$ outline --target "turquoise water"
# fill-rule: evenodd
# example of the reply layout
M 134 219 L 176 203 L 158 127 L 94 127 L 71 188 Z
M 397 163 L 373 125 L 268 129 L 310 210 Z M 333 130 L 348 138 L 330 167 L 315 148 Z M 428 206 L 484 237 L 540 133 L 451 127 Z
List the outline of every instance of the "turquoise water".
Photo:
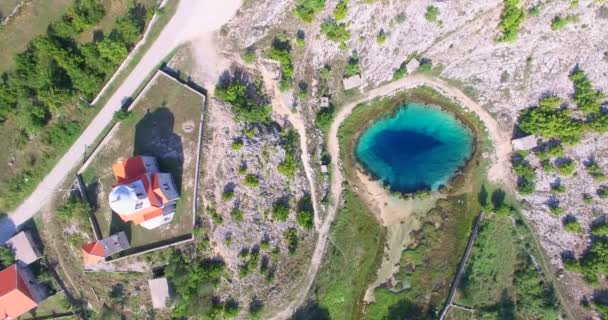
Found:
M 382 119 L 373 124 L 361 135 L 356 147 L 355 154 L 360 163 L 374 176 L 390 186 L 392 190 L 408 193 L 426 189 L 437 190 L 441 185 L 446 185 L 459 168 L 464 165 L 472 151 L 473 136 L 469 129 L 456 119 L 453 115 L 438 108 L 411 103 L 400 108 L 392 117 Z

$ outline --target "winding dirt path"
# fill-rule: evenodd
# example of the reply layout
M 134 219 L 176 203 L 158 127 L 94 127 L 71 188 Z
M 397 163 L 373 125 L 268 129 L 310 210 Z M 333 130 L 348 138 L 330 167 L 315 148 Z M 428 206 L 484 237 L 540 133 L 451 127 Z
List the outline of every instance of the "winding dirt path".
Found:
M 445 96 L 454 100 L 470 111 L 475 112 L 483 122 L 494 147 L 494 153 L 492 157 L 492 165 L 487 173 L 490 181 L 501 184 L 507 187 L 512 186 L 512 178 L 510 172 L 510 155 L 512 151 L 509 134 L 501 131 L 498 123 L 485 109 L 458 89 L 453 87 L 443 80 L 420 74 L 416 74 L 371 90 L 362 98 L 342 107 L 337 113 L 329 131 L 328 142 L 328 150 L 333 160 L 332 164 L 330 192 L 332 200 L 327 211 L 327 216 L 318 229 L 318 238 L 308 271 L 302 283 L 302 287 L 297 296 L 293 298 L 289 305 L 274 315 L 271 319 L 289 319 L 305 301 L 319 269 L 323 258 L 331 226 L 336 216 L 341 200 L 342 186 L 344 179 L 339 153 L 338 131 L 342 123 L 351 113 L 358 104 L 368 102 L 378 97 L 389 96 L 401 90 L 422 86 L 430 86 Z
M 299 137 L 301 149 L 301 158 L 307 179 L 309 183 L 311 199 L 313 205 L 315 229 L 319 231 L 322 226 L 321 216 L 319 211 L 316 191 L 314 177 L 314 173 L 310 164 L 310 154 L 308 151 L 308 141 L 306 131 L 306 126 L 301 114 L 293 111 L 286 105 L 281 97 L 281 92 L 277 84 L 273 79 L 270 73 L 266 69 L 262 63 L 256 64 L 256 68 L 261 72 L 265 86 L 270 93 L 273 110 L 281 116 L 288 120 L 299 134 Z

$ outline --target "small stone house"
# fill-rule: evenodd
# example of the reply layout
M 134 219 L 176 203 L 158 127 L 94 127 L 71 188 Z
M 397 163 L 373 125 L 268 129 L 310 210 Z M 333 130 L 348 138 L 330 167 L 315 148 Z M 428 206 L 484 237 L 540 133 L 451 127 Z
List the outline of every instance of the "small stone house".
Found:
M 420 62 L 415 58 L 412 58 L 407 64 L 406 66 L 407 72 L 411 74 L 412 73 L 416 72 L 420 66 Z
M 538 141 L 536 137 L 532 135 L 530 135 L 525 137 L 517 139 L 512 140 L 512 145 L 514 150 L 517 151 L 525 151 L 530 150 L 538 146 Z
M 42 254 L 33 240 L 30 232 L 26 231 L 22 231 L 14 236 L 6 242 L 6 246 L 12 250 L 16 262 L 23 266 L 27 266 L 41 258 Z
M 171 299 L 171 294 L 167 278 L 161 277 L 162 278 L 157 278 L 149 280 L 148 281 L 152 302 L 154 309 L 166 309 Z
M 84 245 L 81 249 L 85 266 L 91 266 L 117 253 L 130 248 L 130 244 L 124 231 L 120 232 L 102 240 L 95 240 Z
M 344 90 L 348 90 L 359 87 L 362 85 L 362 80 L 361 76 L 357 74 L 358 75 L 356 75 L 343 79 L 343 82 Z

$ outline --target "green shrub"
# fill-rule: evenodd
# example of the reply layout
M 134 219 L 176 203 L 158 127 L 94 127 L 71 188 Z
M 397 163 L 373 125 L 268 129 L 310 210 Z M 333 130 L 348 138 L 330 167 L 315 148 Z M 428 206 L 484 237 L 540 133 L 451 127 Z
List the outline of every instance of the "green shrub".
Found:
M 564 223 L 564 229 L 569 232 L 572 233 L 579 234 L 583 232 L 583 230 L 581 226 L 576 220 L 572 219 L 570 219 Z
M 359 55 L 356 53 L 349 57 L 347 64 L 344 75 L 346 77 L 350 77 L 361 73 L 360 63 L 359 59 L 360 61 Z
M 406 15 L 402 13 L 403 14 L 399 14 L 395 17 L 395 21 L 397 24 L 401 24 L 403 23 L 407 20 L 407 16 Z
M 243 54 L 243 59 L 247 64 L 251 64 L 255 62 L 256 58 L 255 51 L 251 48 L 247 48 Z
M 281 70 L 281 81 L 280 86 L 282 91 L 285 91 L 291 87 L 291 83 L 294 75 L 293 66 L 291 58 L 291 51 L 292 49 L 288 39 L 287 39 L 282 36 L 277 36 L 273 41 L 269 54 L 268 53 L 269 58 L 279 62 Z
M 600 112 L 603 101 L 607 97 L 600 91 L 594 89 L 591 83 L 587 78 L 585 72 L 582 70 L 578 70 L 571 74 L 569 78 L 575 85 L 575 93 L 573 99 L 579 109 L 583 111 L 587 114 L 596 114 Z
M 431 60 L 426 58 L 422 58 L 424 59 L 421 59 L 420 64 L 418 68 L 418 72 L 427 74 L 432 72 L 433 65 Z
M 340 0 L 336 6 L 336 7 L 333 12 L 333 16 L 335 20 L 336 21 L 340 21 L 346 18 L 346 17 L 348 13 L 348 0 Z
M 283 143 L 285 151 L 286 151 L 285 158 L 277 167 L 278 172 L 287 177 L 293 180 L 295 174 L 299 167 L 299 162 L 297 161 L 297 157 L 299 149 L 298 140 L 299 136 L 294 130 L 290 129 L 282 133 L 283 139 Z
M 290 209 L 288 204 L 283 201 L 278 201 L 273 204 L 272 211 L 272 216 L 273 220 L 284 222 L 288 219 Z
M 247 174 L 245 178 L 245 185 L 249 187 L 257 187 L 259 184 L 259 179 L 257 175 L 253 174 Z
M 557 169 L 560 174 L 564 176 L 569 176 L 573 174 L 576 168 L 575 167 L 575 163 L 570 159 L 566 159 L 568 160 L 563 161 L 557 165 Z
M 232 200 L 234 197 L 234 191 L 230 190 L 225 190 L 222 194 L 222 200 L 226 202 Z
M 240 312 L 240 307 L 238 301 L 231 297 L 229 297 L 225 302 L 223 306 L 223 309 L 222 314 L 225 319 L 229 319 L 234 318 L 238 316 Z
M 311 212 L 307 211 L 299 211 L 296 217 L 297 224 L 307 230 L 309 230 L 313 229 L 314 225 L 314 216 Z
M 542 4 L 538 4 L 528 9 L 528 15 L 531 16 L 536 17 L 540 16 L 541 11 L 542 7 Z
M 548 138 L 558 138 L 568 143 L 574 143 L 579 141 L 584 131 L 584 126 L 578 121 L 571 118 L 571 110 L 560 108 L 563 103 L 563 99 L 556 97 L 547 97 L 540 100 L 538 107 L 528 109 L 522 112 L 521 119 L 519 125 L 520 129 L 526 133 Z
M 172 311 L 172 316 L 178 318 L 188 318 L 192 316 L 199 316 L 201 311 L 196 306 L 203 304 L 203 301 L 211 301 L 213 294 L 213 290 L 210 290 L 218 285 L 224 270 L 224 264 L 221 260 L 216 260 L 196 258 L 187 258 L 183 256 L 177 251 L 173 251 L 166 269 L 165 270 L 165 275 L 171 283 L 175 289 L 176 300 L 176 304 Z M 202 291 L 201 288 L 208 288 Z
M 338 23 L 334 20 L 326 20 L 321 24 L 320 28 L 321 33 L 325 35 L 327 38 L 329 40 L 336 43 L 344 43 L 350 39 L 350 33 L 346 29 L 346 25 L 343 23 Z
M 244 141 L 242 139 L 238 138 L 239 139 L 235 139 L 231 145 L 231 149 L 237 151 L 241 149 L 244 145 Z
M 598 181 L 602 181 L 606 179 L 606 176 L 604 172 L 601 167 L 600 168 L 597 162 L 593 161 L 586 166 L 586 169 L 589 175 L 593 177 L 594 179 Z
M 332 123 L 334 118 L 335 112 L 335 108 L 331 103 L 330 106 L 325 108 L 322 108 L 317 114 L 315 119 L 315 123 L 316 127 L 320 129 L 324 134 L 327 134 Z
M 294 228 L 289 228 L 286 233 L 285 236 L 287 242 L 287 246 L 289 255 L 294 255 L 297 249 L 298 245 L 298 240 L 299 242 L 297 230 Z
M 211 216 L 213 220 L 216 224 L 220 225 L 223 223 L 223 219 L 221 215 L 219 215 L 215 207 L 207 207 L 207 213 Z
M 294 14 L 308 24 L 314 20 L 316 14 L 324 8 L 325 4 L 325 0 L 295 0 L 296 6 Z
M 12 251 L 9 247 L 5 246 L 0 246 L 0 269 L 4 269 L 14 264 L 15 263 L 15 259 Z
M 498 39 L 499 42 L 509 42 L 513 41 L 517 39 L 520 27 L 524 20 L 525 16 L 523 8 L 519 7 L 519 0 L 504 0 L 504 8 L 499 26 L 502 32 L 501 36 Z
M 608 222 L 604 221 L 603 222 L 596 224 L 592 225 L 591 227 L 591 231 L 594 236 L 600 237 L 604 237 L 608 236 Z
M 592 204 L 593 202 L 593 198 L 590 194 L 586 193 L 585 192 L 582 196 L 583 198 L 583 202 L 588 205 Z
M 520 194 L 532 194 L 535 190 L 535 184 L 536 176 L 534 170 L 528 162 L 522 159 L 523 160 L 516 161 L 513 165 L 514 170 L 517 176 L 518 176 L 518 180 L 517 187 Z
M 556 184 L 551 186 L 551 191 L 554 193 L 560 194 L 565 192 L 566 190 L 565 186 L 562 184 Z
M 407 63 L 404 61 L 400 66 L 393 74 L 393 81 L 401 79 L 408 73 L 407 67 Z
M 565 17 L 557 16 L 552 20 L 551 25 L 551 29 L 555 31 L 562 29 L 568 25 L 572 23 L 577 23 L 580 19 L 578 15 L 576 15 L 570 14 Z
M 601 185 L 597 190 L 597 195 L 602 199 L 607 199 L 608 197 L 608 186 L 604 185 Z
M 437 22 L 440 14 L 440 11 L 438 7 L 432 6 L 428 6 L 426 9 L 425 15 L 425 19 L 430 22 Z
M 61 220 L 65 222 L 81 222 L 88 223 L 88 220 L 90 209 L 89 205 L 85 202 L 74 199 L 72 199 L 57 208 L 56 213 L 57 217 Z
M 564 156 L 564 149 L 562 145 L 560 144 L 552 144 L 540 150 L 536 153 L 537 157 L 541 160 L 546 160 L 550 158 L 551 157 L 559 158 Z
M 383 31 L 385 30 L 381 30 L 378 34 L 376 40 L 377 44 L 380 45 L 384 44 L 387 38 L 387 34 Z
M 231 216 L 233 220 L 233 221 L 237 222 L 237 223 L 242 221 L 243 219 L 243 215 L 242 211 L 238 208 L 234 208 L 231 212 Z
M 272 111 L 270 105 L 266 104 L 267 98 L 262 92 L 262 89 L 255 85 L 247 82 L 246 78 L 242 72 L 237 72 L 231 76 L 229 80 L 221 82 L 215 86 L 215 96 L 219 99 L 230 103 L 232 111 L 238 120 L 253 123 L 269 123 Z

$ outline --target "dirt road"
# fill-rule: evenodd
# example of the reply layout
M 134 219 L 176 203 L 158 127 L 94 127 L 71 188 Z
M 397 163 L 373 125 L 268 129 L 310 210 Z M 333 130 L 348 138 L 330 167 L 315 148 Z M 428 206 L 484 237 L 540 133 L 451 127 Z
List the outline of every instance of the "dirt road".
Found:
M 302 283 L 302 287 L 297 297 L 293 298 L 290 304 L 284 309 L 275 314 L 272 319 L 288 319 L 304 303 L 321 264 L 325 250 L 331 226 L 337 213 L 341 198 L 343 180 L 344 180 L 339 153 L 338 131 L 340 126 L 358 104 L 368 102 L 378 97 L 389 96 L 400 90 L 408 89 L 424 85 L 435 89 L 444 95 L 453 99 L 469 110 L 475 112 L 483 122 L 487 129 L 490 138 L 495 149 L 488 178 L 492 181 L 507 186 L 511 185 L 510 165 L 511 144 L 509 135 L 501 131 L 497 122 L 488 112 L 458 89 L 451 86 L 443 80 L 419 74 L 401 79 L 371 90 L 362 98 L 341 108 L 336 115 L 329 130 L 328 143 L 328 150 L 333 160 L 332 164 L 330 192 L 332 201 L 329 206 L 326 217 L 318 231 L 318 238 L 308 271 Z
M 222 1 L 206 0 L 181 0 L 174 16 L 128 77 L 107 102 L 77 140 L 25 201 L 5 219 L 0 222 L 0 243 L 6 241 L 13 233 L 17 227 L 31 218 L 44 207 L 57 191 L 59 186 L 73 169 L 82 163 L 85 152 L 112 120 L 113 114 L 129 99 L 150 73 L 154 71 L 158 64 L 168 55 L 181 44 L 198 37 L 210 34 L 217 30 L 232 17 L 241 4 L 241 0 L 226 0 Z

